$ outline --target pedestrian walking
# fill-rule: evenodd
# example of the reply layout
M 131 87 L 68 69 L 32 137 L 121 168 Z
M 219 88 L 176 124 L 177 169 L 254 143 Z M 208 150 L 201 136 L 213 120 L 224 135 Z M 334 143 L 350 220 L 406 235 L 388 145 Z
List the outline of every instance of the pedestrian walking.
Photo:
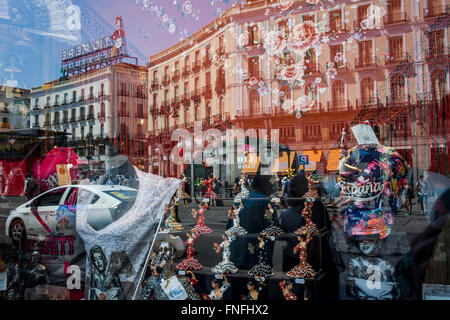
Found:
M 416 190 L 418 194 L 418 199 L 420 206 L 422 214 L 428 214 L 427 208 L 428 188 L 429 190 L 428 184 L 424 179 L 424 175 L 420 175 L 419 179 L 416 184 Z

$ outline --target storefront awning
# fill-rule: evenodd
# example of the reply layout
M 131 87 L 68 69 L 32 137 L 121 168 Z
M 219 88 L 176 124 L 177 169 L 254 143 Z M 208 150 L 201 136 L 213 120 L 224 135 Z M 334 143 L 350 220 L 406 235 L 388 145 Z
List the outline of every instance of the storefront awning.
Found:
M 315 171 L 317 163 L 320 162 L 322 155 L 322 150 L 307 150 L 309 151 L 304 151 L 300 153 L 303 155 L 307 155 L 309 160 L 309 163 L 306 165 L 305 166 L 304 170 L 307 171 Z M 299 169 L 303 169 L 303 165 L 301 165 L 300 164 Z
M 275 162 L 272 171 L 272 173 L 276 174 L 279 173 L 287 173 L 288 169 L 292 167 L 292 164 L 295 156 L 295 152 L 290 152 L 290 153 L 289 157 L 287 152 L 283 152 L 281 157 L 277 158 Z
M 331 149 L 328 158 L 327 170 L 330 171 L 335 171 L 339 170 L 340 151 L 340 149 Z
M 258 170 L 260 163 L 260 157 L 255 153 L 249 153 L 246 158 L 246 161 L 241 171 L 241 173 L 246 174 L 256 174 Z

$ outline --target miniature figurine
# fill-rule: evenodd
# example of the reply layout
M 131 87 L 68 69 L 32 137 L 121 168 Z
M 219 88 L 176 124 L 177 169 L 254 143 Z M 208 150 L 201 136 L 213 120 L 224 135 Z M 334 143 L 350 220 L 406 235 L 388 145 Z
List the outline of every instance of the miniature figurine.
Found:
M 236 273 L 238 272 L 238 268 L 230 261 L 230 247 L 229 249 L 230 244 L 233 240 L 232 241 L 232 236 L 228 236 L 224 235 L 222 237 L 223 241 L 219 244 L 218 243 L 214 243 L 214 248 L 217 254 L 219 254 L 222 249 L 222 261 L 211 269 L 212 272 L 216 274 L 223 274 Z
M 170 232 L 173 231 L 181 230 L 184 228 L 183 227 L 180 223 L 176 221 L 176 210 L 175 206 L 178 206 L 178 202 L 177 202 L 173 204 L 175 205 L 169 206 L 171 207 L 166 206 L 166 211 L 170 212 L 165 222 L 166 230 L 164 230 Z
M 222 285 L 220 285 L 220 281 L 217 279 L 213 279 L 211 283 L 212 289 L 209 295 L 204 294 L 203 297 L 206 300 L 223 300 L 223 296 L 225 292 L 230 286 L 230 285 L 225 275 L 221 275 L 224 279 Z
M 261 232 L 269 235 L 269 237 L 273 237 L 276 238 L 272 240 L 274 240 L 285 234 L 285 233 L 278 224 L 279 224 L 277 217 L 277 215 L 275 209 L 279 207 L 276 201 L 272 200 L 268 205 L 268 209 L 265 212 L 264 216 L 265 220 L 269 222 L 269 227 L 266 228 Z
M 176 266 L 177 269 L 182 270 L 189 270 L 193 269 L 195 270 L 199 270 L 203 267 L 199 262 L 198 260 L 193 257 L 195 252 L 194 245 L 195 240 L 197 239 L 199 235 L 195 232 L 193 234 L 189 233 L 185 234 L 187 235 L 187 239 L 184 243 L 187 247 L 187 258 L 181 262 Z
M 258 264 L 254 265 L 248 272 L 249 275 L 253 277 L 259 276 L 264 277 L 269 277 L 274 275 L 274 272 L 271 266 L 267 262 L 267 254 L 268 256 L 267 248 L 267 244 L 270 239 L 269 234 L 262 232 L 258 237 L 258 243 L 256 249 L 258 256 Z M 253 245 L 249 242 L 249 250 L 252 254 L 254 250 Z
M 225 232 L 227 235 L 242 236 L 247 234 L 247 231 L 241 226 L 240 225 L 240 221 L 239 214 L 241 210 L 243 207 L 241 200 L 239 207 L 235 202 L 233 205 L 233 209 L 229 211 L 230 218 L 233 222 L 233 226 Z
M 256 301 L 260 299 L 260 294 L 261 292 L 264 288 L 264 283 L 260 277 L 255 277 L 256 280 L 260 280 L 260 283 L 256 284 L 255 280 L 250 280 L 247 284 L 247 288 L 248 292 L 246 296 L 242 296 L 242 300 L 251 300 Z
M 191 231 L 200 234 L 209 234 L 213 232 L 208 226 L 204 224 L 205 220 L 204 213 L 207 209 L 208 210 L 209 206 L 206 202 L 202 202 L 203 204 L 204 205 L 200 204 L 200 208 L 198 210 L 192 209 L 193 217 L 196 219 L 198 215 L 198 219 L 196 225 Z
M 310 234 L 306 232 L 301 233 L 299 229 L 295 233 L 297 236 L 298 241 L 299 239 L 299 243 L 295 248 L 294 246 L 293 252 L 295 253 L 299 252 L 299 257 L 300 263 L 287 273 L 289 277 L 298 279 L 314 277 L 316 273 L 313 269 L 307 262 L 307 247 L 312 238 Z M 306 239 L 303 239 L 303 236 L 306 236 Z
M 285 300 L 297 300 L 297 296 L 296 295 L 292 293 L 293 284 L 292 281 L 280 281 L 279 284 L 283 294 Z

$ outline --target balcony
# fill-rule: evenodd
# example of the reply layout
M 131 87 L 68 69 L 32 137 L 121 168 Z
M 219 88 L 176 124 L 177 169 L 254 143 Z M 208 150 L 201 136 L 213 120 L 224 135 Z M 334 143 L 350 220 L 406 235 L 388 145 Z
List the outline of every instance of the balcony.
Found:
M 170 102 L 171 105 L 174 106 L 180 104 L 180 100 L 179 96 L 176 96 L 172 98 Z
M 119 112 L 119 117 L 129 117 L 129 113 L 128 111 L 124 109 L 120 109 Z
M 44 126 L 47 127 L 51 125 L 51 123 L 50 119 L 46 119 L 44 122 Z
M 379 98 L 375 97 L 370 97 L 372 98 L 358 99 L 356 101 L 356 109 L 360 109 L 364 107 L 369 108 L 376 108 L 383 107 L 383 104 Z
M 78 121 L 85 121 L 86 119 L 84 114 L 80 115 L 79 116 Z
M 190 66 L 185 66 L 182 71 L 182 76 L 184 77 L 188 77 L 190 74 Z
M 37 105 L 33 106 L 33 109 L 31 110 L 38 111 L 36 110 L 41 110 L 39 106 Z
M 215 82 L 215 90 L 216 94 L 220 95 L 225 94 L 226 90 L 225 81 L 223 80 L 218 80 L 216 81 Z
M 98 115 L 98 119 L 100 120 L 104 120 L 106 116 L 105 112 L 99 112 Z
M 206 68 L 210 67 L 212 63 L 212 59 L 211 55 L 205 55 L 207 56 L 203 57 L 202 62 L 203 67 Z
M 392 54 L 392 56 L 388 53 L 385 57 L 385 65 L 395 65 L 400 64 L 411 63 L 414 61 L 413 60 L 409 54 L 410 53 L 405 52 L 403 53 L 398 53 Z
M 119 90 L 118 93 L 119 96 L 129 96 L 129 92 L 126 90 Z
M 101 98 L 105 96 L 105 95 L 104 91 L 101 91 L 98 96 L 98 98 Z
M 166 75 L 163 77 L 162 84 L 164 86 L 168 86 L 170 83 L 170 79 L 168 75 Z
M 211 85 L 206 85 L 206 86 L 202 88 L 202 96 L 206 97 L 204 98 L 206 99 L 210 99 L 212 96 L 212 90 Z
M 444 13 L 448 13 L 449 9 L 450 11 L 450 6 L 448 5 L 446 6 L 436 6 L 428 8 L 424 8 L 423 11 L 424 20 L 425 19 L 434 18 L 439 16 Z
M 177 82 L 180 78 L 180 70 L 175 70 L 173 73 L 172 77 L 172 81 L 175 82 Z
M 375 68 L 379 66 L 380 65 L 379 60 L 376 56 L 366 56 L 368 57 L 356 58 L 355 61 L 355 68 Z
M 62 121 L 63 126 L 64 124 L 68 124 L 69 122 L 69 118 L 68 117 L 64 117 Z
M 191 92 L 191 98 L 195 103 L 199 103 L 201 100 L 201 94 L 199 89 L 196 89 Z
M 271 111 L 269 110 L 261 110 L 263 109 L 257 107 L 253 107 L 253 108 L 241 110 L 237 110 L 236 113 L 236 117 L 239 118 L 255 118 L 264 117 L 271 114 Z
M 76 123 L 77 121 L 75 116 L 72 116 L 70 119 L 70 123 Z
M 425 57 L 426 61 L 435 60 L 444 58 L 446 59 L 448 58 L 448 54 L 450 51 L 448 47 L 446 48 L 443 46 L 436 46 L 438 47 L 426 50 L 425 55 Z
M 387 107 L 396 106 L 401 106 L 410 104 L 411 100 L 410 96 L 408 95 L 407 97 L 405 94 L 401 94 L 397 96 L 386 96 L 386 99 L 385 104 Z
M 44 106 L 44 109 L 48 109 L 52 107 L 50 105 L 46 103 Z
M 60 124 L 60 120 L 58 119 L 54 119 L 53 124 L 53 126 L 59 126 Z
M 192 70 L 194 73 L 198 73 L 201 69 L 201 64 L 200 60 L 196 60 L 198 61 L 194 61 L 192 65 Z
M 153 79 L 153 81 L 151 83 L 151 89 L 153 90 L 157 90 L 159 88 L 159 84 L 158 79 Z
M 349 32 L 351 28 L 348 24 L 339 22 L 340 23 L 336 23 L 333 25 L 329 24 L 327 30 L 328 30 L 327 35 L 331 35 Z
M 316 61 L 312 61 L 314 62 L 306 63 L 305 64 L 305 76 L 319 75 L 321 73 L 321 69 L 319 65 L 318 65 Z
M 95 120 L 95 117 L 94 113 L 88 113 L 87 120 Z
M 92 94 L 89 95 L 87 100 L 90 101 L 88 100 L 93 100 L 94 99 L 94 95 Z
M 189 106 L 190 104 L 191 96 L 189 91 L 187 91 L 182 94 L 181 103 L 186 106 Z
M 384 16 L 384 24 L 385 26 L 393 24 L 402 23 L 404 23 L 408 21 L 409 19 L 406 13 L 404 12 L 388 12 L 387 15 Z
M 225 53 L 225 48 L 224 46 L 220 46 L 215 50 L 217 51 L 215 51 L 217 55 L 224 55 Z
M 352 109 L 352 107 L 349 101 L 344 99 L 335 99 L 331 101 L 328 101 L 327 104 L 327 108 L 329 112 L 336 112 L 343 111 L 347 111 Z
M 136 111 L 135 116 L 135 118 L 140 119 L 145 119 L 147 118 L 147 114 L 142 110 L 138 111 Z
M 147 97 L 148 96 L 144 93 L 146 92 L 141 91 L 137 91 L 136 93 L 136 97 L 139 98 L 146 99 Z
M 86 99 L 83 95 L 81 98 L 80 96 L 79 102 L 83 102 L 87 100 Z

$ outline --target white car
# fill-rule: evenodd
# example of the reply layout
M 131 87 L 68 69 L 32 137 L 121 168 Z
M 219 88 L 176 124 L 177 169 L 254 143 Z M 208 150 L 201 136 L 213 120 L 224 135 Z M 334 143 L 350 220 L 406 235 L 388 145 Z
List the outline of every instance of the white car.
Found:
M 124 186 L 114 185 L 70 185 L 68 186 L 58 187 L 43 193 L 31 200 L 23 204 L 11 211 L 6 223 L 5 229 L 6 235 L 10 237 L 13 241 L 21 241 L 23 244 L 26 239 L 39 241 L 50 235 L 54 235 L 59 233 L 63 233 L 69 229 L 75 233 L 76 209 L 79 194 L 81 193 L 90 199 L 88 210 L 87 223 L 96 230 L 100 230 L 119 218 L 128 211 L 135 202 L 138 190 Z

